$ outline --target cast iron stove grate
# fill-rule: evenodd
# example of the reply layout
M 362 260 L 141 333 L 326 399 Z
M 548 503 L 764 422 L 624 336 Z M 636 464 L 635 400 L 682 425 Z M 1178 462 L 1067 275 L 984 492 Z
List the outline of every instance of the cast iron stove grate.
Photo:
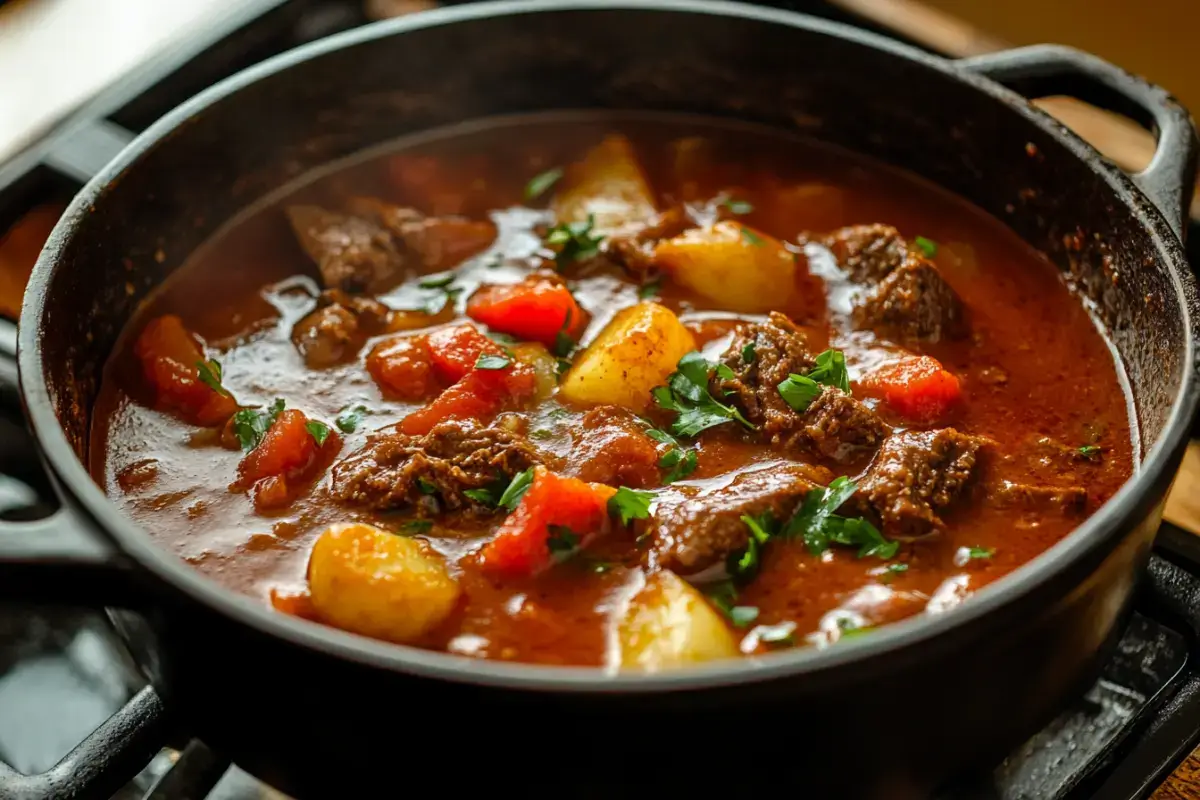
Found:
M 81 777 L 104 766 L 105 747 L 95 747 L 95 736 L 66 755 L 96 727 L 145 739 L 123 767 L 126 774 L 142 771 L 127 785 L 111 784 L 92 797 L 122 800 L 262 800 L 282 797 L 201 744 L 166 730 L 156 703 L 139 702 L 142 682 L 103 615 L 66 610 L 50 612 L 0 606 L 0 762 L 0 800 L 71 796 Z M 1200 538 L 1164 524 L 1136 609 L 1111 659 L 1088 693 L 990 773 L 947 789 L 938 800 L 1123 800 L 1146 797 L 1200 739 Z M 196 32 L 190 51 L 161 57 L 81 109 L 75 116 L 0 168 L 0 232 L 38 206 L 62 204 L 137 131 L 198 90 L 253 63 L 314 38 L 369 22 L 362 3 L 354 0 L 258 0 L 217 28 Z M 56 505 L 27 433 L 21 428 L 13 381 L 0 360 L 0 519 L 28 519 L 47 516 Z M 760 3 L 852 22 L 860 22 L 818 1 Z M 0 316 L 0 350 L 13 349 L 16 327 Z M 1190 253 L 1200 259 L 1200 225 L 1192 221 Z M 18 776 L 46 772 L 56 782 L 37 785 Z M 151 721 L 139 735 L 137 723 Z

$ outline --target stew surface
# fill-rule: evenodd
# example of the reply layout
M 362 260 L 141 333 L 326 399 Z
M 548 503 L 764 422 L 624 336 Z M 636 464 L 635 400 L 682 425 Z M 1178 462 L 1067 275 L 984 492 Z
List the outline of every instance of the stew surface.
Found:
M 912 176 L 819 144 L 747 127 L 678 118 L 577 117 L 506 120 L 408 141 L 314 176 L 240 216 L 197 253 L 144 305 L 108 365 L 93 430 L 93 472 L 112 497 L 159 542 L 217 581 L 294 614 L 373 637 L 476 657 L 648 670 L 784 647 L 825 646 L 909 615 L 942 613 L 1057 542 L 1116 491 L 1136 463 L 1125 383 L 1105 338 L 1055 268 L 993 218 Z

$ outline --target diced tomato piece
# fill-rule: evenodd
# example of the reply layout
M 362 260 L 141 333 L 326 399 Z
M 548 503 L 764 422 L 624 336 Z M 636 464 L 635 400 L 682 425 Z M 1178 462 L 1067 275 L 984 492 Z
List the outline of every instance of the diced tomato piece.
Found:
M 961 387 L 957 377 L 945 369 L 936 359 L 926 356 L 912 356 L 882 367 L 867 378 L 867 385 L 882 391 L 885 402 L 898 413 L 910 420 L 918 422 L 931 422 L 947 414 L 961 399 Z
M 484 286 L 472 295 L 467 306 L 467 315 L 493 329 L 526 340 L 539 342 L 549 347 L 553 347 L 560 332 L 566 333 L 573 341 L 577 341 L 587 324 L 587 316 L 565 285 L 550 278 L 534 275 L 517 284 Z
M 249 487 L 267 478 L 276 477 L 287 479 L 302 478 L 322 453 L 334 452 L 340 448 L 341 441 L 336 431 L 330 428 L 323 443 L 320 447 L 306 427 L 310 421 L 300 410 L 289 409 L 281 412 L 257 446 L 243 457 L 238 469 L 239 480 L 242 485 Z M 272 487 L 262 487 L 265 492 L 272 493 Z
M 536 389 L 536 375 L 531 368 L 523 364 L 515 363 L 502 370 L 473 370 L 425 406 L 411 413 L 400 422 L 400 431 L 412 435 L 423 435 L 442 421 L 457 419 L 487 420 L 501 411 L 508 401 L 531 396 Z
M 504 356 L 504 350 L 472 325 L 460 325 L 435 331 L 428 336 L 428 344 L 433 368 L 438 377 L 449 384 L 459 380 L 476 367 L 477 361 L 481 355 Z
M 438 382 L 434 374 L 427 336 L 403 336 L 381 342 L 372 349 L 366 360 L 367 369 L 379 386 L 403 400 L 415 401 L 425 399 L 438 388 Z
M 202 345 L 186 328 L 178 315 L 164 315 L 148 322 L 134 346 L 134 351 L 141 362 L 146 380 L 154 390 L 157 404 L 180 413 L 187 421 L 203 426 L 212 426 L 221 423 L 237 410 L 237 403 L 230 395 L 219 392 L 200 380 L 200 363 L 206 360 Z
M 566 544 L 580 547 L 605 528 L 608 520 L 607 502 L 616 492 L 615 488 L 559 475 L 537 466 L 532 482 L 518 506 L 505 520 L 494 539 L 482 549 L 481 558 L 484 568 L 512 576 L 528 576 L 549 565 L 554 555 L 550 547 L 552 537 L 569 534 L 579 539 Z

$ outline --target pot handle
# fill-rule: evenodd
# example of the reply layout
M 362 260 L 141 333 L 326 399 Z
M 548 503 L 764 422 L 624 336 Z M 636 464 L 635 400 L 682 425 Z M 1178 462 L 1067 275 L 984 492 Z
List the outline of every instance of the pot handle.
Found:
M 955 62 L 964 70 L 997 82 L 1029 98 L 1066 95 L 1129 117 L 1156 133 L 1157 146 L 1151 162 L 1144 170 L 1131 176 L 1134 183 L 1155 205 L 1179 239 L 1183 240 L 1196 178 L 1197 134 L 1188 111 L 1164 89 L 1095 56 L 1069 47 L 1054 45 L 1036 45 L 961 59 Z

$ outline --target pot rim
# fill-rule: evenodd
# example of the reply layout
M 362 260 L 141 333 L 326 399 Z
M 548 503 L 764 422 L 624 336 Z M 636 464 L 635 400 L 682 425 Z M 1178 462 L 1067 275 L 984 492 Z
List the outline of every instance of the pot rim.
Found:
M 80 190 L 52 232 L 30 277 L 19 325 L 18 358 L 23 399 L 32 431 L 68 502 L 78 505 L 126 555 L 170 586 L 229 619 L 286 642 L 363 665 L 416 676 L 498 688 L 567 693 L 657 692 L 716 688 L 825 672 L 925 644 L 988 616 L 1123 538 L 1131 521 L 1145 511 L 1152 488 L 1171 481 L 1169 472 L 1183 447 L 1200 398 L 1195 362 L 1200 323 L 1196 289 L 1180 243 L 1158 210 L 1127 175 L 1109 164 L 1089 145 L 1019 95 L 950 61 L 868 31 L 802 14 L 720 0 L 495 0 L 445 8 L 374 23 L 307 44 L 248 68 L 195 95 L 151 125 Z M 417 30 L 502 16 L 561 11 L 673 12 L 749 19 L 846 40 L 917 63 L 965 83 L 1012 108 L 1099 173 L 1117 195 L 1134 199 L 1132 213 L 1169 256 L 1167 265 L 1185 331 L 1183 375 L 1166 426 L 1134 475 L 1084 523 L 1037 557 L 980 591 L 946 614 L 913 616 L 825 650 L 810 647 L 698 665 L 682 670 L 647 674 L 610 671 L 604 668 L 548 666 L 490 661 L 377 641 L 277 612 L 261 601 L 220 585 L 154 542 L 144 530 L 117 509 L 77 457 L 58 421 L 46 381 L 40 344 L 41 322 L 57 259 L 71 241 L 76 225 L 109 184 L 189 119 L 253 83 L 330 52 Z

